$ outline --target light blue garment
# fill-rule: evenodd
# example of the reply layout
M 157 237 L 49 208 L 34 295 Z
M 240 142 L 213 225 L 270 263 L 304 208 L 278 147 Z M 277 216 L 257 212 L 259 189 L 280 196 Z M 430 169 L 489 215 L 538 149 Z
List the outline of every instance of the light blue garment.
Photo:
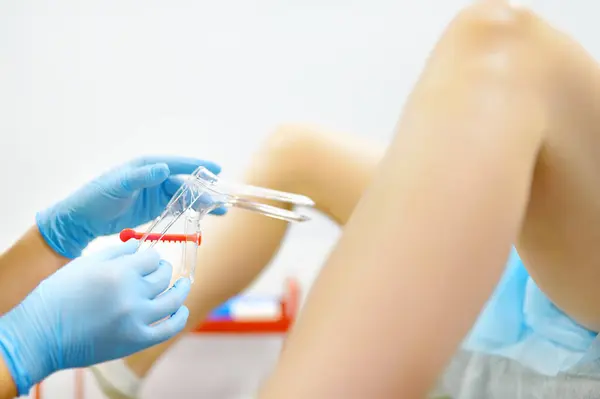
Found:
M 541 374 L 553 376 L 588 362 L 600 359 L 600 346 L 596 340 L 597 334 L 590 331 L 579 325 L 552 304 L 537 286 L 528 274 L 516 251 L 513 250 L 511 254 L 504 273 L 495 291 L 486 305 L 473 329 L 463 344 L 463 348 L 467 350 L 506 357 L 517 361 Z

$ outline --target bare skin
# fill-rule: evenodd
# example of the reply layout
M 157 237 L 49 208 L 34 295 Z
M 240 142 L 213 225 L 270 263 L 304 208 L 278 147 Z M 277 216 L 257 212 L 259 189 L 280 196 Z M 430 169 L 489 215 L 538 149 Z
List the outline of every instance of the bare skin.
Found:
M 247 169 L 245 181 L 251 184 L 307 195 L 314 200 L 318 209 L 341 225 L 345 224 L 375 171 L 384 151 L 383 146 L 351 136 L 316 129 L 308 126 L 289 125 L 279 127 L 266 141 Z M 226 217 L 207 221 L 203 226 L 205 239 L 197 258 L 196 279 L 186 303 L 190 311 L 187 327 L 187 332 L 204 320 L 212 309 L 247 287 L 268 264 L 277 251 L 288 227 L 286 223 L 240 210 L 232 209 Z M 131 356 L 125 360 L 130 369 L 139 376 L 145 376 L 160 357 L 176 340 L 172 340 Z M 260 240 L 252 239 L 260 236 Z
M 6 313 L 19 303 L 43 280 L 65 265 L 69 260 L 59 255 L 48 246 L 40 234 L 37 227 L 32 227 L 9 249 L 0 255 L 0 315 Z
M 467 7 L 454 19 L 435 48 L 405 108 L 395 138 L 372 181 L 347 224 L 342 237 L 315 284 L 304 309 L 287 342 L 278 367 L 259 395 L 259 399 L 343 398 L 424 398 L 472 325 L 498 279 L 511 246 L 515 242 L 533 278 L 554 303 L 580 323 L 596 331 L 600 328 L 598 252 L 594 249 L 600 235 L 599 193 L 596 182 L 600 159 L 600 137 L 597 132 L 600 120 L 600 71 L 596 62 L 576 43 L 527 10 L 512 7 L 505 2 L 489 0 Z M 361 232 L 370 231 L 368 241 Z
M 462 11 L 449 26 L 433 52 L 400 120 L 396 138 L 377 173 L 381 149 L 363 151 L 363 142 L 356 149 L 341 136 L 312 134 L 310 129 L 286 128 L 277 131 L 249 169 L 247 182 L 309 195 L 317 201 L 317 207 L 345 226 L 365 188 L 376 177 L 316 285 L 282 359 L 281 367 L 264 391 L 264 398 L 289 397 L 299 372 L 315 383 L 298 387 L 297 397 L 333 397 L 343 393 L 333 388 L 346 385 L 372 396 L 375 388 L 351 371 L 321 375 L 329 377 L 323 382 L 311 374 L 315 364 L 361 364 L 378 351 L 366 345 L 364 350 L 352 351 L 350 359 L 337 352 L 331 341 L 339 338 L 339 330 L 356 331 L 339 342 L 347 349 L 360 340 L 359 333 L 368 334 L 352 314 L 343 311 L 349 299 L 373 282 L 372 301 L 358 301 L 366 310 L 390 305 L 374 301 L 387 286 L 396 301 L 412 305 L 405 312 L 398 306 L 387 314 L 400 314 L 405 328 L 407 314 L 416 313 L 414 336 L 390 327 L 388 341 L 379 338 L 376 343 L 387 346 L 386 353 L 411 359 L 427 351 L 442 357 L 427 358 L 407 376 L 403 397 L 416 397 L 431 384 L 470 327 L 498 279 L 511 244 L 515 242 L 532 277 L 555 304 L 581 324 L 595 331 L 600 330 L 600 291 L 596 289 L 600 274 L 595 246 L 600 240 L 600 190 L 596 185 L 600 159 L 600 136 L 595 132 L 600 124 L 600 76 L 596 62 L 576 43 L 527 10 L 509 6 L 501 1 L 483 1 Z M 187 302 L 191 312 L 189 328 L 202 321 L 213 307 L 249 285 L 276 251 L 285 231 L 285 224 L 234 211 L 225 220 L 208 227 L 211 238 L 200 255 L 198 284 Z M 172 342 L 128 358 L 127 362 L 138 375 L 144 375 Z M 379 382 L 404 371 L 402 362 L 382 364 L 364 375 Z M 434 331 L 440 323 L 451 327 L 437 351 L 419 344 L 435 342 L 440 336 L 427 337 L 422 331 Z M 365 246 L 364 231 L 378 232 L 374 246 Z M 245 240 L 249 233 L 262 236 L 260 246 Z M 425 302 L 415 313 L 415 297 Z M 454 245 L 446 247 L 439 243 L 447 239 Z M 423 242 L 412 239 L 423 232 Z M 337 328 L 330 332 L 324 321 Z M 429 296 L 423 296 L 418 280 Z M 399 281 L 413 281 L 409 287 Z M 389 319 L 372 324 L 390 323 Z
M 0 358 L 0 399 L 11 399 L 17 397 L 17 389 L 9 370 L 6 364 L 2 358 Z
M 68 259 L 61 257 L 49 248 L 36 227 L 32 227 L 10 248 L 0 255 L 0 316 L 9 311 L 26 297 L 41 281 L 55 272 L 67 263 Z M 9 399 L 17 396 L 17 389 L 4 359 L 0 356 L 0 399 Z
M 501 2 L 488 1 L 466 8 L 451 24 L 434 50 L 424 73 L 404 112 L 398 132 L 406 133 L 410 118 L 450 118 L 443 112 L 465 110 L 456 124 L 468 129 L 475 127 L 492 148 L 476 148 L 472 151 L 489 151 L 507 169 L 515 169 L 524 176 L 532 176 L 526 185 L 523 202 L 513 207 L 514 215 L 522 214 L 510 242 L 515 242 L 529 271 L 542 290 L 564 311 L 583 325 L 595 331 L 600 330 L 600 291 L 595 288 L 600 276 L 594 247 L 600 240 L 599 188 L 595 188 L 596 171 L 600 169 L 600 137 L 594 128 L 600 124 L 600 79 L 596 62 L 576 43 L 526 10 L 513 8 Z M 289 125 L 278 130 L 269 140 L 248 169 L 246 182 L 312 196 L 320 209 L 344 226 L 376 169 L 384 150 L 352 138 Z M 249 285 L 276 252 L 286 229 L 285 223 L 234 210 L 225 220 L 209 222 L 206 246 L 199 255 L 198 282 L 188 300 L 190 329 L 203 320 L 212 308 Z M 144 376 L 173 341 L 127 358 L 127 363 L 137 375 Z M 429 150 L 442 160 L 450 147 L 462 155 L 470 150 L 458 134 L 442 140 L 432 134 L 430 139 L 438 142 Z M 399 150 L 390 147 L 388 157 L 405 157 L 417 163 L 402 147 L 410 148 L 409 138 L 403 138 Z M 495 110 L 485 110 L 479 120 L 466 108 L 487 100 Z M 526 110 L 528 123 L 535 128 L 513 128 L 525 122 L 498 123 L 495 119 L 521 118 L 520 110 Z M 435 127 L 436 134 L 450 135 L 449 125 Z M 497 198 L 505 202 L 517 201 L 508 193 L 499 193 Z M 490 165 L 482 179 L 497 180 Z M 510 135 L 494 128 L 494 124 L 516 131 Z M 249 242 L 246 237 L 261 235 L 261 242 Z M 499 255 L 498 265 L 506 259 L 508 248 Z M 469 186 L 465 192 L 469 197 L 478 194 Z M 484 286 L 488 296 L 495 280 Z M 469 170 L 480 168 L 482 163 L 468 165 Z M 460 189 L 455 182 L 447 190 Z M 476 181 L 483 189 L 489 183 Z M 492 231 L 491 218 L 485 228 Z M 233 246 L 239 249 L 233 253 L 228 249 Z

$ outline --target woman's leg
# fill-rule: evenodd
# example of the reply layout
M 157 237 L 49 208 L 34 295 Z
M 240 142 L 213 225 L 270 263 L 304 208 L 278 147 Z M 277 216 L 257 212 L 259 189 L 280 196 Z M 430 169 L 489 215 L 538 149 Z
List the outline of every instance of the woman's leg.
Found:
M 536 161 L 546 133 L 555 126 L 549 118 L 556 116 L 547 108 L 547 93 L 554 93 L 554 81 L 543 66 L 552 64 L 547 51 L 546 31 L 537 30 L 537 20 L 525 10 L 497 1 L 481 1 L 461 12 L 449 26 L 433 50 L 420 77 L 405 106 L 392 143 L 309 294 L 305 308 L 287 340 L 277 368 L 258 396 L 262 399 L 382 398 L 425 398 L 473 324 L 499 278 L 527 210 Z M 558 154 L 581 136 L 570 135 L 551 142 Z M 570 159 L 560 164 L 560 172 L 581 180 L 583 175 L 574 176 Z M 586 78 L 596 71 L 588 66 Z M 555 60 L 564 60 L 557 51 Z M 558 210 L 562 218 L 567 209 Z M 557 250 L 547 245 L 548 253 Z
M 349 135 L 341 135 L 301 126 L 284 126 L 275 131 L 256 155 L 247 170 L 245 183 L 307 195 L 316 202 L 316 207 L 340 224 L 345 224 L 369 181 L 383 153 L 384 147 Z M 186 304 L 190 311 L 187 330 L 194 328 L 205 319 L 212 309 L 247 287 L 270 261 L 278 249 L 287 227 L 287 223 L 241 210 L 231 209 L 225 218 L 207 220 L 203 228 L 206 233 L 205 244 L 199 252 L 195 283 Z M 125 362 L 136 375 L 144 377 L 154 363 L 175 341 L 165 343 L 129 357 Z

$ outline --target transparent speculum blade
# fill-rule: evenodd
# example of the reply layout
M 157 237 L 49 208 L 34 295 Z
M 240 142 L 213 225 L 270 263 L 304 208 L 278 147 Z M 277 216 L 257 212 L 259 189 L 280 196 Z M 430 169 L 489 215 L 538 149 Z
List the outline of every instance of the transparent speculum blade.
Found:
M 191 211 L 185 216 L 184 227 L 184 234 L 190 238 L 183 243 L 182 248 L 183 249 L 181 266 L 180 277 L 189 278 L 192 284 L 194 281 L 197 258 L 197 254 L 201 237 L 200 223 L 201 217 L 199 213 Z

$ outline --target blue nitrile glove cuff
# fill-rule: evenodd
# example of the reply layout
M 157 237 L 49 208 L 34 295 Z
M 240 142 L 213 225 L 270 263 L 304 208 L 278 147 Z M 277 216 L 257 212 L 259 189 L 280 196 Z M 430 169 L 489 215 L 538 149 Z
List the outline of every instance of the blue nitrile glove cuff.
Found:
M 25 313 L 22 304 L 0 318 L 0 354 L 3 358 L 16 386 L 18 396 L 28 394 L 33 385 L 37 383 L 56 370 L 52 367 L 51 355 L 45 343 L 45 339 L 38 334 L 33 328 L 36 324 L 33 316 Z
M 27 395 L 33 385 L 30 377 L 27 372 L 18 367 L 19 361 L 18 357 L 20 353 L 18 345 L 13 344 L 11 339 L 6 337 L 3 330 L 0 334 L 3 338 L 0 338 L 0 356 L 2 356 L 16 386 L 18 396 Z
M 87 233 L 83 228 L 78 228 L 76 223 L 72 220 L 68 214 L 62 214 L 57 210 L 57 206 L 46 209 L 36 214 L 36 224 L 41 235 L 48 245 L 58 254 L 69 259 L 74 259 L 80 256 L 82 252 L 95 237 L 91 234 Z

